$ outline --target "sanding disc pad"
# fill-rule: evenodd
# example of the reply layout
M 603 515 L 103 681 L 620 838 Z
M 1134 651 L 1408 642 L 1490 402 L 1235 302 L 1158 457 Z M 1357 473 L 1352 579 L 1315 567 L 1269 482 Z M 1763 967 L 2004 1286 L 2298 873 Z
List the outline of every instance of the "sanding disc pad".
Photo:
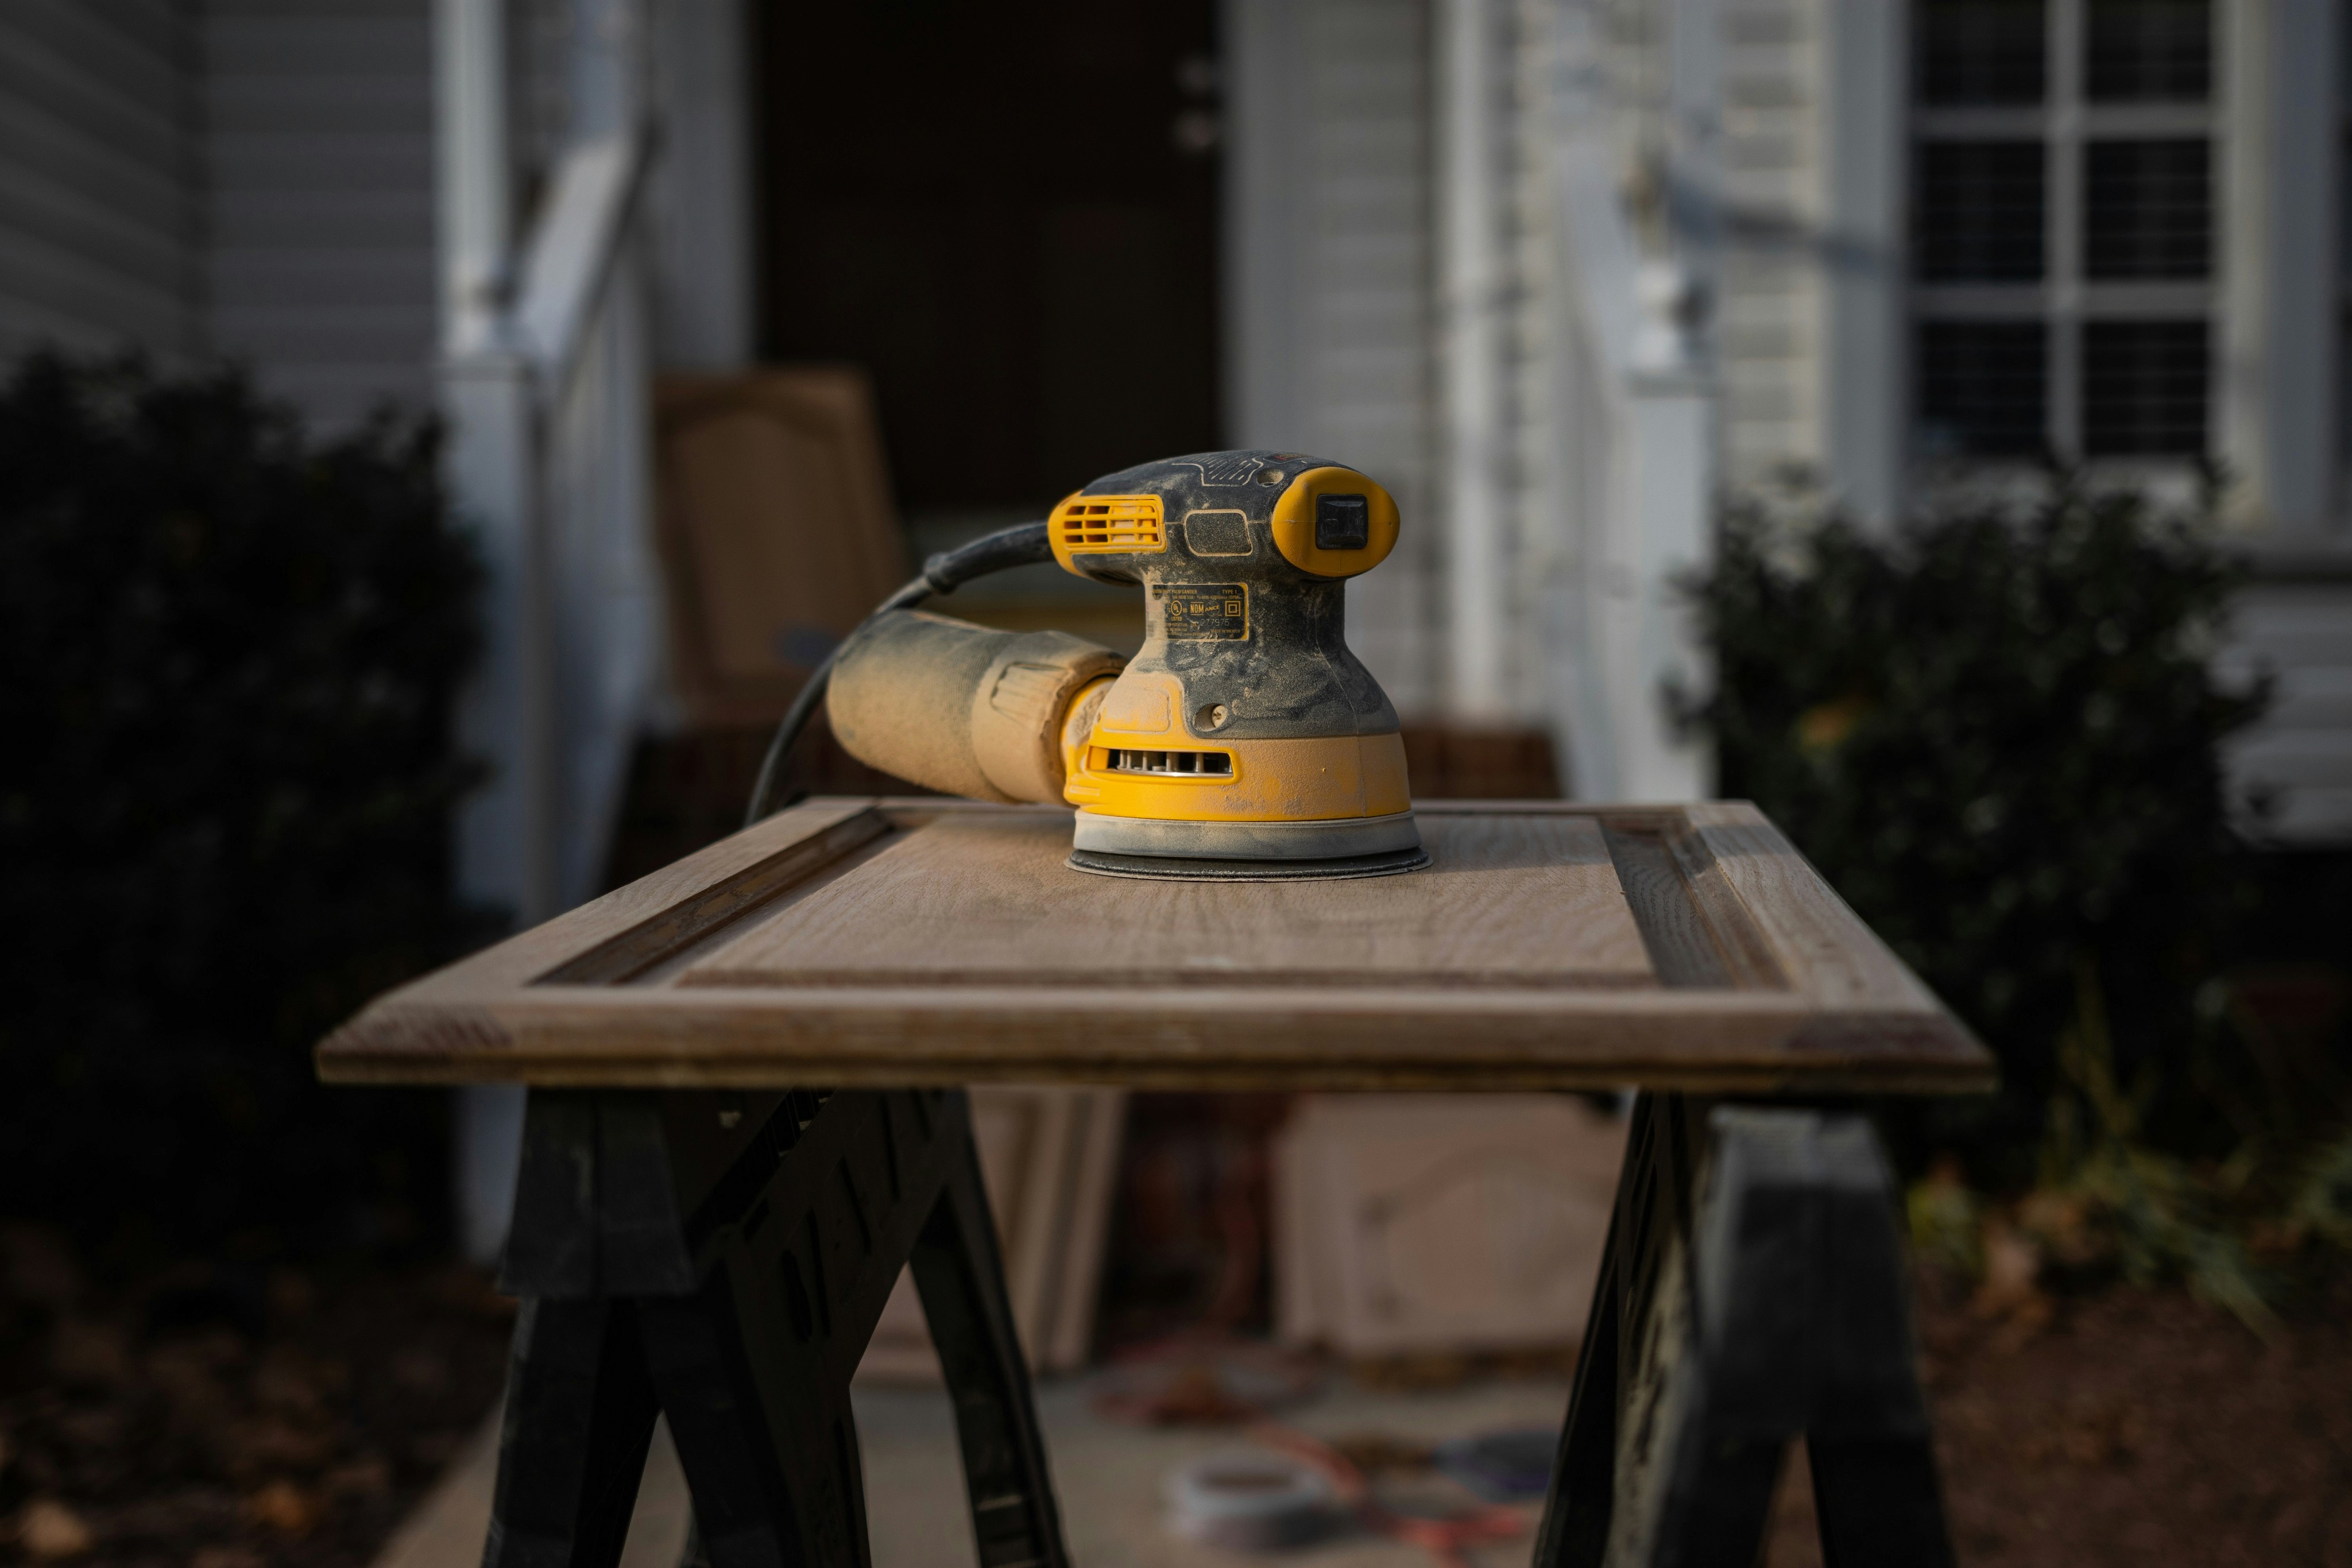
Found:
M 1093 874 L 1138 879 L 1216 882 L 1261 882 L 1350 879 L 1400 874 L 1428 865 L 1431 860 L 1425 850 L 1417 846 L 1376 853 L 1321 859 L 1251 861 L 1136 855 L 1084 850 L 1074 850 L 1066 863 L 1070 868 Z

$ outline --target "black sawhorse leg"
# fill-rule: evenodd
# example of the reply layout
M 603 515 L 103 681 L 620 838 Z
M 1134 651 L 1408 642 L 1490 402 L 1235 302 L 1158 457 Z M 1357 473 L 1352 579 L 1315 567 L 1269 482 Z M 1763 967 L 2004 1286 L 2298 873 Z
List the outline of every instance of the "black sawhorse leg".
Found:
M 625 1541 L 656 1412 L 667 1415 L 695 1505 L 698 1556 L 714 1568 L 867 1568 L 870 1560 L 849 1383 L 902 1265 L 910 1263 L 956 1410 L 981 1568 L 1066 1568 L 1066 1558 L 962 1093 L 943 1091 L 761 1093 L 533 1092 L 502 1289 L 520 1297 L 485 1568 L 612 1568 Z
M 1953 1563 L 1916 1363 L 1909 1301 L 1890 1177 L 1868 1124 L 1859 1116 L 1759 1107 L 1714 1106 L 1643 1094 L 1637 1100 L 1611 1230 L 1534 1561 L 1535 1568 L 1748 1568 L 1756 1562 L 1787 1442 L 1806 1438 L 1825 1559 L 1832 1568 L 1947 1568 Z

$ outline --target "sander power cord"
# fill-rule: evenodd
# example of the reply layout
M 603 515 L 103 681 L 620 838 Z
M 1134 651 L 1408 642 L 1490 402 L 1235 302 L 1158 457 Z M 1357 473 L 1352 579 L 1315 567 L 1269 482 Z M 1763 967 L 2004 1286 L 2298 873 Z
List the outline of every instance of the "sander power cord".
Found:
M 1041 521 L 1008 528 L 927 559 L 921 573 L 884 600 L 860 624 L 859 630 L 885 612 L 913 608 L 980 578 L 1024 566 L 1053 562 L 1047 523 Z M 772 800 L 786 758 L 825 695 L 838 651 L 851 640 L 846 637 L 830 650 L 794 698 L 766 750 L 747 809 L 743 826 L 751 827 L 787 803 Z

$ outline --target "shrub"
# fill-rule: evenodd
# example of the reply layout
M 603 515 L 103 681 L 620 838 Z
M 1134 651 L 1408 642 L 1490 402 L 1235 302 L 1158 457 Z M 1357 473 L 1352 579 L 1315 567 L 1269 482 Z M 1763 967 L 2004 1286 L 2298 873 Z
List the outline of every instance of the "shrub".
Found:
M 2219 756 L 2223 738 L 2258 716 L 2263 695 L 2224 690 L 2208 657 L 2235 580 L 2200 516 L 2162 514 L 2136 495 L 2095 493 L 2063 478 L 2037 502 L 1958 504 L 1884 538 L 1814 507 L 1753 501 L 1730 508 L 1715 568 L 1690 590 L 1718 665 L 1717 686 L 1704 701 L 1678 698 L 1682 717 L 1713 736 L 1725 794 L 1749 797 L 1775 819 L 1865 919 L 1979 1031 L 2001 1060 L 2005 1086 L 1995 1103 L 1920 1107 L 1897 1115 L 1898 1144 L 1960 1145 L 2022 1177 L 2057 1078 L 2057 1044 L 2074 1016 L 2084 962 L 2114 1013 L 2117 1071 L 2128 1082 L 2168 1088 L 2177 1130 L 2196 1120 L 2179 1070 L 2199 1047 L 2194 993 L 2242 895 L 2243 867 Z
M 264 1226 L 310 1234 L 393 1202 L 433 1211 L 435 1102 L 320 1090 L 310 1067 L 310 1043 L 373 992 L 447 956 L 464 939 L 448 878 L 450 808 L 469 780 L 451 740 L 452 697 L 473 652 L 476 569 L 436 480 L 437 434 L 429 423 L 383 414 L 352 435 L 318 443 L 231 371 L 165 380 L 137 361 L 79 364 L 42 354 L 25 361 L 0 391 L 0 718 L 9 737 L 0 802 L 0 936 L 12 977 L 0 995 L 0 1185 L 8 1208 L 99 1228 L 142 1214 L 166 1239 L 192 1241 Z

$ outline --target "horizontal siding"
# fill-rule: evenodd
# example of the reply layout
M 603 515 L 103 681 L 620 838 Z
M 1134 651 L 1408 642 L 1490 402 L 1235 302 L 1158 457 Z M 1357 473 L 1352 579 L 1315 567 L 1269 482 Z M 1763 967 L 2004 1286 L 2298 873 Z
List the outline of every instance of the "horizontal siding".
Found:
M 392 256 L 414 265 L 416 235 L 432 232 L 434 204 L 431 191 L 384 185 L 362 185 L 340 189 L 304 189 L 289 183 L 272 188 L 244 184 L 217 188 L 207 210 L 214 239 L 211 250 L 216 260 L 233 260 L 238 267 L 265 256 L 292 260 L 314 257 L 330 264 L 338 257 Z
M 416 155 L 415 127 L 407 126 L 376 131 L 344 130 L 331 135 L 316 133 L 290 136 L 268 131 L 227 131 L 216 124 L 207 127 L 207 150 L 211 159 L 236 168 L 247 182 L 268 182 L 296 189 L 331 187 L 336 183 L 413 189 Z
M 206 123 L 208 131 L 233 134 L 337 135 L 362 132 L 423 136 L 423 150 L 429 167 L 431 126 L 430 65 L 410 78 L 404 61 L 373 61 L 355 48 L 353 60 L 321 60 L 321 69 L 331 73 L 338 65 L 353 73 L 398 68 L 400 74 L 388 81 L 361 78 L 348 82 L 301 76 L 279 77 L 257 70 L 207 73 Z
M 1736 486 L 1756 482 L 1789 464 L 1819 464 L 1822 455 L 1819 400 L 1820 277 L 1813 245 L 1820 206 L 1818 17 L 1814 0 L 1727 0 L 1722 11 L 1720 178 L 1726 220 L 1716 332 L 1721 390 L 1721 437 L 1727 481 Z
M 1554 199 L 1558 172 L 1553 155 L 1557 5 L 1554 0 L 1516 0 L 1501 7 L 1509 57 L 1501 65 L 1497 107 L 1506 118 L 1496 142 L 1501 154 L 1499 264 L 1504 304 L 1496 325 L 1501 429 L 1495 447 L 1503 517 L 1501 701 L 1503 712 L 1528 724 L 1540 723 L 1553 706 L 1546 685 L 1551 605 L 1560 593 L 1570 556 L 1564 524 L 1555 389 L 1559 299 L 1555 297 L 1559 227 Z
M 202 29 L 208 242 L 205 260 L 211 347 L 251 365 L 266 388 L 294 402 L 319 426 L 344 426 L 386 398 L 419 407 L 430 401 L 436 329 L 431 34 L 428 0 L 209 0 Z
M 197 347 L 197 197 L 191 128 L 190 39 L 179 8 L 166 0 L 9 0 L 0 6 L 0 355 L 11 359 L 41 342 L 88 352 L 137 346 L 169 357 Z
M 1307 315 L 1309 450 L 1362 467 L 1392 491 L 1409 520 L 1427 519 L 1431 502 L 1431 244 L 1426 9 L 1420 0 L 1307 0 L 1305 83 L 1312 128 L 1304 200 L 1312 216 L 1301 302 Z M 1436 697 L 1426 528 L 1410 528 L 1389 567 L 1350 585 L 1349 641 L 1400 708 L 1412 712 L 1428 707 Z
M 2352 845 L 2352 582 L 2256 582 L 2242 593 L 2236 610 L 2231 640 L 2221 664 L 2226 674 L 2238 681 L 2267 669 L 2274 682 L 2272 707 L 2263 721 L 2231 747 L 2231 779 L 2242 789 L 2257 789 L 2273 798 L 2275 813 L 2266 827 L 2284 841 L 2309 844 Z

